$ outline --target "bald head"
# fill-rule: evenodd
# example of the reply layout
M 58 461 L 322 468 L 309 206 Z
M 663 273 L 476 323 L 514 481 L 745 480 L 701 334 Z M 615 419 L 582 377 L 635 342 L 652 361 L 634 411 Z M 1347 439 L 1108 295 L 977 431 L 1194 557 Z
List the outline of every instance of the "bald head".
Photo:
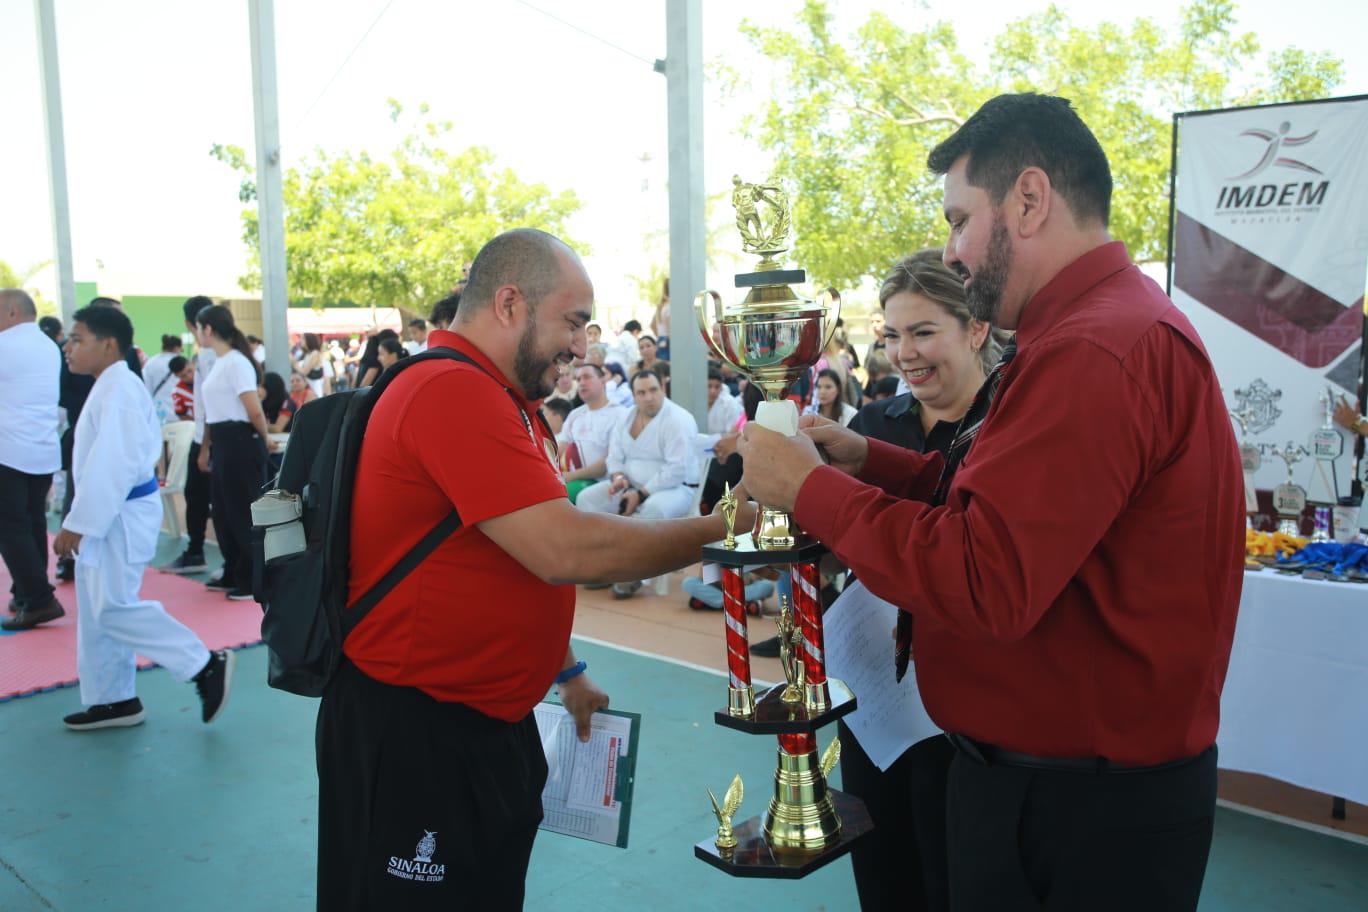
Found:
M 497 236 L 482 248 L 471 265 L 468 280 L 461 294 L 457 322 L 465 322 L 492 304 L 499 289 L 514 285 L 532 307 L 554 290 L 568 268 L 582 270 L 578 256 L 563 242 L 549 233 L 537 229 L 523 228 L 511 230 Z
M 33 322 L 37 317 L 36 307 L 33 300 L 24 290 L 17 288 L 2 288 L 0 292 L 0 332 L 22 322 Z

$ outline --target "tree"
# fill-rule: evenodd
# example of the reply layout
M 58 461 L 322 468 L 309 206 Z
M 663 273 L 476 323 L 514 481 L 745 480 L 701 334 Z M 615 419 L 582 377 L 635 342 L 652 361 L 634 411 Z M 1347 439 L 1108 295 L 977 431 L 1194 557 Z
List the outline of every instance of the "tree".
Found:
M 317 305 L 351 302 L 394 306 L 422 314 L 459 281 L 462 265 L 471 261 L 482 245 L 500 231 L 514 227 L 537 227 L 557 235 L 584 253 L 584 249 L 566 235 L 565 220 L 581 206 L 573 191 L 554 193 L 542 183 L 524 183 L 510 169 L 498 169 L 493 153 L 479 145 L 452 153 L 440 145 L 452 124 L 427 120 L 428 108 L 422 105 L 419 122 L 387 159 L 374 159 L 366 152 L 330 155 L 320 150 L 302 166 L 285 171 L 283 183 L 288 287 L 292 298 L 312 297 Z M 246 204 L 256 199 L 253 169 L 241 147 L 215 144 L 210 153 L 243 175 L 238 197 Z M 249 249 L 249 273 L 240 280 L 245 288 L 261 287 L 257 213 L 255 205 L 242 211 L 243 239 Z M 391 99 L 391 119 L 398 121 L 403 108 Z
M 1056 7 L 1009 23 L 995 41 L 986 72 L 960 52 L 953 27 L 943 22 L 909 30 L 877 11 L 844 43 L 833 32 L 833 18 L 823 0 L 808 0 L 794 31 L 741 25 L 756 48 L 780 67 L 779 90 L 748 130 L 775 158 L 776 174 L 794 186 L 795 257 L 822 284 L 851 285 L 868 276 L 878 278 L 903 253 L 944 242 L 940 180 L 926 170 L 927 152 L 989 98 L 1004 92 L 1033 91 L 1068 96 L 1109 155 L 1115 184 L 1110 228 L 1139 262 L 1162 260 L 1166 249 L 1171 116 L 1176 111 L 1324 97 L 1342 80 L 1343 64 L 1332 56 L 1293 48 L 1269 55 L 1258 68 L 1259 43 L 1252 34 L 1233 36 L 1234 6 L 1229 0 L 1197 0 L 1183 10 L 1179 26 L 1170 32 L 1145 17 L 1125 27 L 1107 22 L 1089 30 L 1076 26 Z
M 31 266 L 21 271 L 15 271 L 5 260 L 0 260 L 0 288 L 19 288 L 25 290 L 33 300 L 40 316 L 54 315 L 58 312 L 56 306 L 47 301 L 37 289 L 28 285 L 34 276 L 52 264 L 52 260 L 46 260 Z

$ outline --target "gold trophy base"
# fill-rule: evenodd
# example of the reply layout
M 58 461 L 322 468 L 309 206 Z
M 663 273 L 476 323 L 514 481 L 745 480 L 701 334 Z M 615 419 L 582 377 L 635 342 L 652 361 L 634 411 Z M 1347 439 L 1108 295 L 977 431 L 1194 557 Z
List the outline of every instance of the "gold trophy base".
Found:
M 787 512 L 762 506 L 757 524 L 758 531 L 753 537 L 758 550 L 771 551 L 793 549 L 798 543 L 800 537 L 795 524 Z
M 837 843 L 842 825 L 829 798 L 826 784 L 815 750 L 792 756 L 780 748 L 775 776 L 774 794 L 766 814 L 763 829 L 766 839 L 775 850 L 807 852 L 819 851 Z
M 755 711 L 755 699 L 753 687 L 749 685 L 743 688 L 736 688 L 728 687 L 728 713 L 730 717 L 748 719 L 753 718 Z
M 780 850 L 769 843 L 764 834 L 764 819 L 759 814 L 732 825 L 736 847 L 722 850 L 715 845 L 716 832 L 694 845 L 694 856 L 735 877 L 781 879 L 800 879 L 847 854 L 855 842 L 874 828 L 865 805 L 860 799 L 836 790 L 827 790 L 827 798 L 841 824 L 835 841 L 824 849 L 815 851 Z

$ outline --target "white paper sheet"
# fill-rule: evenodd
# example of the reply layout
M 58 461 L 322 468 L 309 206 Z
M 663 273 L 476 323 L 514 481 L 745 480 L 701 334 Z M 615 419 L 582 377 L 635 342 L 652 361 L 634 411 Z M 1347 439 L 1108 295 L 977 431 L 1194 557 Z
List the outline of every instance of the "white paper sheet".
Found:
M 910 746 L 941 731 L 931 720 L 924 709 L 916 684 L 914 669 L 910 666 L 901 683 L 895 683 L 893 630 L 896 624 L 897 609 L 889 603 L 876 597 L 857 581 L 848 587 L 823 616 L 824 640 L 828 675 L 840 679 L 850 687 L 858 702 L 858 709 L 843 720 L 871 760 L 882 770 L 887 770 Z
M 619 844 L 623 807 L 616 792 L 620 759 L 626 757 L 630 746 L 631 718 L 595 712 L 592 718 L 591 738 L 586 744 L 578 740 L 573 719 L 561 705 L 543 702 L 535 708 L 534 715 L 548 764 L 548 776 L 542 795 L 544 817 L 541 829 L 612 845 Z

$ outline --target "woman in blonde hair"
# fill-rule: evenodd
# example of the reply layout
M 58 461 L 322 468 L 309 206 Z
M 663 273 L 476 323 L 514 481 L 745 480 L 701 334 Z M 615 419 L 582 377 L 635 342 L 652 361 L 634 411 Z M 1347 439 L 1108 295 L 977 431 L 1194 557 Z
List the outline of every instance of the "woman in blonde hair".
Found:
M 883 338 L 887 358 L 912 391 L 864 406 L 848 425 L 858 433 L 925 453 L 947 451 L 960 422 L 999 356 L 1005 335 L 968 314 L 962 281 L 943 265 L 939 248 L 908 254 L 891 269 L 880 288 L 879 301 L 884 314 Z M 842 722 L 840 729 L 844 789 L 864 799 L 876 826 L 872 833 L 856 844 L 851 856 L 862 909 L 942 910 L 948 908 L 946 858 L 946 776 L 954 748 L 938 733 L 914 744 L 884 772 L 874 765 Z M 895 660 L 891 640 L 887 670 L 892 673 Z

